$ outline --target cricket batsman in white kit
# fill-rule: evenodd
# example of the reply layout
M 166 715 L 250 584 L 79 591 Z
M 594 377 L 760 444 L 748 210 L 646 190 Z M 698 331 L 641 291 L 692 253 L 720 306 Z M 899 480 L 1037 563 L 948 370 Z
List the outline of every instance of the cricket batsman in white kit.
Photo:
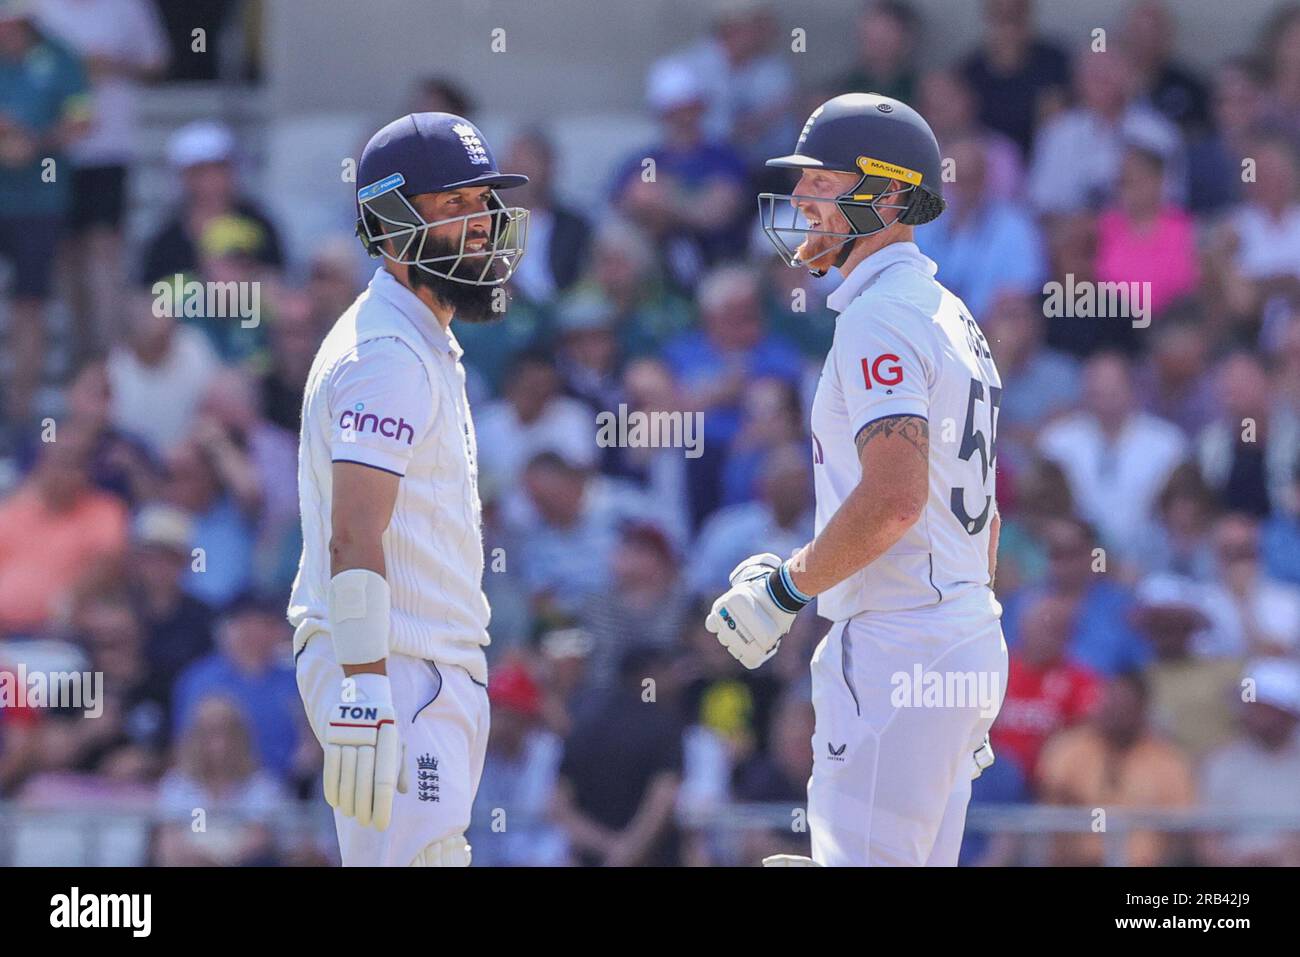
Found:
M 506 282 L 523 254 L 528 211 L 504 205 L 497 191 L 525 184 L 527 177 L 502 173 L 478 130 L 466 120 L 446 113 L 419 113 L 397 119 L 373 135 L 358 161 L 358 235 L 370 255 L 384 259 L 366 289 L 329 331 L 311 367 L 303 405 L 298 473 L 304 551 L 290 601 L 298 684 L 308 717 L 324 751 L 324 791 L 335 817 L 344 866 L 468 866 L 472 852 L 464 837 L 483 766 L 489 727 L 486 659 L 489 607 L 481 587 L 483 559 L 475 435 L 465 393 L 465 374 L 451 321 L 485 321 L 500 316 Z
M 813 656 L 814 760 L 807 798 L 812 858 L 770 858 L 764 863 L 836 866 L 956 865 L 973 778 L 993 760 L 986 736 L 1005 693 L 1007 654 L 992 586 L 999 524 L 995 495 L 995 438 L 1001 383 L 984 337 L 962 302 L 935 280 L 936 266 L 913 243 L 913 229 L 943 212 L 940 149 L 926 121 L 906 104 L 881 95 L 854 93 L 834 97 L 810 115 L 793 153 L 767 163 L 801 171 L 794 193 L 758 196 L 764 230 L 788 262 L 821 275 L 836 268 L 844 279 L 827 302 L 840 315 L 810 413 L 816 497 L 816 537 L 786 561 L 771 553 L 750 557 L 731 574 L 731 588 L 714 603 L 706 625 L 744 666 L 754 669 L 774 654 L 798 612 L 816 596 L 819 614 L 834 623 Z

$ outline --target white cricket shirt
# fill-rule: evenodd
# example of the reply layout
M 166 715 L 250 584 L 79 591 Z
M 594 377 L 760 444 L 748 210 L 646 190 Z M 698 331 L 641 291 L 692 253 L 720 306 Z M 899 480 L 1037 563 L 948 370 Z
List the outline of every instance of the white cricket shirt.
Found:
M 935 280 L 936 265 L 911 242 L 891 244 L 863 260 L 828 298 L 828 306 L 838 312 L 834 337 L 814 398 L 811 421 L 816 501 L 816 529 L 819 534 L 862 477 L 855 437 L 866 424 L 889 415 L 916 415 L 929 419 L 929 497 L 922 516 L 890 550 L 862 570 L 817 597 L 819 614 L 835 622 L 869 611 L 893 611 L 937 605 L 979 592 L 989 596 L 988 548 L 994 493 L 994 441 L 1002 385 L 985 339 L 963 303 Z
M 327 589 L 330 577 L 332 462 L 353 461 L 402 476 L 392 518 L 382 540 L 391 599 L 390 652 L 465 667 L 478 682 L 486 683 L 485 647 L 490 609 L 481 587 L 484 563 L 475 435 L 467 401 L 461 347 L 418 297 L 380 267 L 363 293 L 333 326 L 314 359 L 305 391 L 297 472 L 304 546 L 288 609 L 297 654 L 315 630 L 328 630 Z

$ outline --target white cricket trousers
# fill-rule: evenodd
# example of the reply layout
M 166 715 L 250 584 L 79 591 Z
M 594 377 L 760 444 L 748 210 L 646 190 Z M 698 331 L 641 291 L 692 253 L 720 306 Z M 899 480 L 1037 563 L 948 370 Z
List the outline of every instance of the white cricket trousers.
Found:
M 977 774 L 973 753 L 982 743 L 1006 693 L 1007 651 L 1000 624 L 1000 607 L 987 588 L 975 593 L 931 608 L 900 612 L 868 613 L 834 624 L 815 652 L 811 665 L 815 718 L 813 770 L 808 787 L 808 817 L 813 861 L 824 866 L 956 866 L 973 778 Z
M 408 793 L 396 793 L 390 826 L 382 833 L 336 811 L 334 815 L 343 866 L 409 866 L 431 843 L 466 833 L 484 764 L 490 717 L 487 690 L 459 666 L 445 666 L 403 655 L 391 655 L 386 663 L 404 752 Z M 330 636 L 324 631 L 312 635 L 296 662 L 298 688 L 318 741 L 339 696 L 343 672 L 335 662 Z

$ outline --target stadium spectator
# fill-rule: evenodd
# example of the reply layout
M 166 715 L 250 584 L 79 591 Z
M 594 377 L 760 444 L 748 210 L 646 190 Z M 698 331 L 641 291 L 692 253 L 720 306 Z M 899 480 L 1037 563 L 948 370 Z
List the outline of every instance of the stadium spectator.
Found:
M 995 295 L 981 323 L 1004 383 L 1015 383 L 1015 388 L 1003 388 L 997 424 L 998 464 L 1024 467 L 1032 456 L 1038 435 L 1047 423 L 1077 407 L 1081 391 L 1080 367 L 1077 360 L 1046 345 L 1044 340 L 1045 322 L 1036 296 L 1005 289 Z
M 256 536 L 252 577 L 256 586 L 264 590 L 288 590 L 296 573 L 301 549 L 296 477 L 297 463 L 297 434 L 268 421 L 261 415 L 255 383 L 247 374 L 236 368 L 225 368 L 213 378 L 200 405 L 193 435 L 214 461 L 223 463 L 218 467 L 249 515 L 255 520 Z
M 82 355 L 97 354 L 120 337 L 118 305 L 126 280 L 122 253 L 128 171 L 138 157 L 141 130 L 138 118 L 141 83 L 160 78 L 170 57 L 158 12 L 150 0 L 39 0 L 34 5 L 40 26 L 77 52 L 88 75 L 94 120 L 86 135 L 69 147 L 72 175 L 68 235 L 63 251 L 71 285 L 70 301 L 79 326 L 73 345 Z
M 1287 135 L 1300 141 L 1300 5 L 1292 2 L 1279 7 L 1261 28 L 1259 50 L 1268 77 L 1267 116 Z
M 1237 242 L 1234 264 L 1244 277 L 1256 285 L 1261 300 L 1273 294 L 1296 296 L 1300 287 L 1300 168 L 1295 147 L 1280 135 L 1254 137 L 1246 155 L 1255 160 L 1255 180 L 1245 185 L 1242 194 L 1245 201 L 1230 213 L 1228 224 Z
M 592 640 L 592 651 L 589 660 L 589 680 L 594 688 L 607 689 L 617 684 L 619 664 L 628 651 L 635 648 L 652 649 L 668 654 L 674 651 L 689 608 L 688 594 L 678 581 L 678 557 L 666 534 L 652 523 L 627 524 L 620 530 L 618 542 L 611 556 L 610 580 L 606 588 L 589 594 L 579 612 L 579 625 Z
M 811 745 L 814 729 L 814 715 L 808 686 L 794 685 L 787 689 L 773 709 L 768 734 L 768 749 L 755 753 L 735 770 L 732 792 L 737 801 L 784 805 L 793 811 L 806 806 L 807 784 L 812 771 L 813 756 Z M 808 855 L 808 841 L 806 832 L 795 831 L 789 826 L 750 832 L 742 852 L 744 860 L 758 860 L 767 855 L 782 853 Z
M 576 615 L 587 595 L 601 590 L 609 580 L 610 560 L 617 542 L 617 514 L 593 488 L 587 471 L 553 451 L 543 451 L 534 456 L 523 469 L 521 484 L 528 508 L 527 515 L 513 520 L 513 530 L 520 552 L 514 566 L 521 571 L 519 582 L 531 598 L 534 614 L 543 617 Z
M 694 458 L 688 456 L 689 449 L 667 444 L 617 443 L 603 448 L 602 470 L 624 494 L 639 501 L 645 513 L 651 515 L 675 543 L 684 544 L 703 511 L 715 501 L 717 476 L 714 469 L 722 457 L 706 455 Z M 684 403 L 677 384 L 662 362 L 644 357 L 626 365 L 622 382 L 622 388 L 630 416 L 634 413 L 647 416 L 652 428 L 656 417 L 668 423 L 670 436 L 674 420 L 682 422 L 682 442 L 692 439 L 703 451 L 703 431 Z M 689 422 L 692 435 L 685 433 Z
M 1185 753 L 1151 729 L 1148 719 L 1149 690 L 1141 675 L 1126 672 L 1108 679 L 1094 719 L 1058 733 L 1044 748 L 1039 765 L 1039 784 L 1045 803 L 1105 809 L 1113 815 L 1129 807 L 1147 810 L 1187 808 L 1195 802 L 1192 767 Z M 1137 829 L 1119 842 L 1125 865 L 1150 866 L 1172 863 L 1176 847 L 1166 835 Z M 1107 862 L 1103 834 L 1063 835 L 1055 842 L 1052 863 L 1058 866 L 1100 865 Z
M 1300 419 L 1294 410 L 1274 399 L 1267 371 L 1257 354 L 1239 349 L 1220 361 L 1213 378 L 1219 414 L 1203 428 L 1197 438 L 1196 451 L 1201 474 L 1225 507 L 1260 517 L 1270 514 L 1274 503 L 1287 501 L 1291 478 L 1300 459 Z
M 163 702 L 157 697 L 148 677 L 149 664 L 144 657 L 145 637 L 142 623 L 127 596 L 114 588 L 89 588 L 80 592 L 71 603 L 66 632 L 84 650 L 86 659 L 80 667 L 103 676 L 97 707 L 100 713 L 92 719 L 80 711 L 59 714 L 46 730 L 41 743 L 41 763 L 46 771 L 72 770 L 106 779 L 153 781 L 158 774 L 168 725 Z
M 253 258 L 264 266 L 279 270 L 285 263 L 276 228 L 254 200 L 239 193 L 236 180 L 234 136 L 228 128 L 216 122 L 203 120 L 192 123 L 177 131 L 168 142 L 167 158 L 183 184 L 183 194 L 177 207 L 147 243 L 139 278 L 147 284 L 197 272 L 200 262 L 199 244 L 207 227 L 215 220 L 234 220 L 248 236 Z
M 193 515 L 195 547 L 201 549 L 184 580 L 185 591 L 220 611 L 249 587 L 253 580 L 257 514 L 263 492 L 254 485 L 256 478 L 243 451 L 235 446 L 226 432 L 212 422 L 197 437 L 180 443 L 167 454 L 163 499 Z
M 773 42 L 778 35 L 771 5 L 763 0 L 712 0 L 711 32 L 681 52 L 668 55 L 652 68 L 652 74 L 658 69 L 682 68 L 698 78 L 707 108 L 703 123 L 709 136 L 717 142 L 732 144 L 752 166 L 759 166 L 766 158 L 781 152 L 798 129 L 791 112 L 795 94 L 795 77 Z
M 1150 107 L 1134 99 L 1132 66 L 1125 52 L 1115 46 L 1099 52 L 1086 47 L 1079 51 L 1073 64 L 1076 105 L 1047 121 L 1038 136 L 1029 172 L 1028 197 L 1040 214 L 1058 214 L 1099 208 L 1118 186 L 1125 147 L 1135 143 L 1165 159 L 1165 198 L 1180 199 L 1184 188 L 1181 136 L 1177 128 Z
M 722 505 L 727 506 L 757 499 L 762 493 L 762 478 L 766 461 L 780 447 L 790 444 L 801 444 L 805 441 L 804 415 L 798 392 L 791 383 L 775 378 L 761 378 L 751 383 L 742 396 L 740 428 L 728 449 L 722 475 Z
M 606 695 L 601 705 L 577 725 L 566 740 L 554 807 L 555 818 L 566 831 L 575 861 L 583 866 L 671 866 L 679 862 L 680 836 L 674 813 L 682 772 L 682 728 L 666 696 L 666 681 L 657 681 L 656 701 L 650 704 L 643 697 L 647 678 L 665 678 L 667 670 L 659 652 L 631 649 L 620 663 L 618 685 Z
M 1239 200 L 1243 193 L 1242 158 L 1248 156 L 1249 144 L 1264 115 L 1264 79 L 1258 66 L 1251 58 L 1240 57 L 1227 60 L 1216 69 L 1211 93 L 1212 127 L 1193 137 L 1188 148 L 1188 203 L 1192 212 L 1199 215 L 1217 213 Z
M 701 328 L 675 338 L 664 347 L 664 357 L 685 394 L 686 408 L 703 411 L 706 448 L 727 449 L 740 429 L 742 398 L 748 383 L 767 376 L 798 385 L 803 363 L 795 347 L 765 329 L 761 303 L 758 272 L 743 266 L 723 266 L 707 275 L 700 285 L 698 299 L 701 316 Z
M 1203 582 L 1212 580 L 1215 575 L 1215 561 L 1210 531 L 1218 512 L 1218 504 L 1212 491 L 1206 486 L 1195 465 L 1185 463 L 1173 471 L 1157 499 L 1158 518 L 1151 538 L 1144 547 L 1140 563 L 1147 572 L 1168 574 Z
M 1172 575 L 1153 575 L 1138 585 L 1134 625 L 1151 646 L 1154 654 L 1144 673 L 1151 692 L 1151 725 L 1184 751 L 1196 762 L 1228 739 L 1232 725 L 1231 695 L 1242 664 L 1241 659 L 1223 652 L 1232 648 L 1241 649 L 1238 637 L 1221 634 L 1227 623 L 1222 601 L 1192 580 Z
M 1039 452 L 1059 465 L 1067 476 L 1080 515 L 1099 528 L 1103 544 L 1125 558 L 1133 558 L 1150 531 L 1156 499 L 1173 470 L 1186 458 L 1187 443 L 1175 426 L 1140 410 L 1135 399 L 1130 364 L 1121 356 L 1105 352 L 1093 357 L 1084 368 L 1084 408 L 1044 428 L 1039 443 Z
M 773 333 L 788 341 L 800 351 L 805 360 L 805 380 L 803 390 L 810 405 L 817 375 L 833 340 L 836 313 L 825 305 L 825 297 L 836 285 L 831 277 L 815 278 L 805 269 L 793 268 L 782 258 L 771 255 L 769 241 L 765 234 L 759 239 L 762 262 L 763 309 L 766 323 Z
M 558 306 L 557 327 L 559 338 L 557 345 L 557 367 L 562 380 L 565 393 L 584 402 L 592 413 L 616 410 L 619 403 L 625 399 L 619 374 L 621 359 L 615 328 L 617 320 L 613 304 L 595 289 L 584 289 L 563 300 Z
M 984 0 L 980 47 L 962 62 L 961 71 L 976 92 L 980 103 L 980 118 L 985 125 L 1010 137 L 1027 157 L 1031 153 L 1040 123 L 1064 105 L 1069 83 L 1069 65 L 1064 53 L 1053 44 L 1035 35 L 1034 26 L 1033 0 Z
M 1009 594 L 1004 601 L 1003 625 L 1008 645 L 1012 650 L 1016 648 L 1026 612 L 1040 595 L 1060 596 L 1075 605 L 1067 656 L 1105 677 L 1139 667 L 1149 658 L 1149 651 L 1129 624 L 1133 599 L 1130 589 L 1114 580 L 1115 576 L 1107 571 L 1104 554 L 1097 551 L 1095 531 L 1086 523 L 1063 514 L 1047 519 L 1040 532 L 1048 554 L 1048 567 L 1043 585 Z
M 1099 215 L 1096 278 L 1103 283 L 1141 284 L 1150 318 L 1158 320 L 1169 304 L 1193 291 L 1197 283 L 1197 254 L 1194 224 L 1187 212 L 1163 198 L 1166 159 L 1159 153 L 1137 146 L 1129 146 L 1124 153 L 1120 169 L 1117 201 Z
M 1074 629 L 1075 604 L 1064 596 L 1046 594 L 1027 607 L 1021 622 L 1019 639 L 1010 657 L 1004 702 L 989 733 L 998 762 L 1009 757 L 1030 781 L 1033 781 L 1042 747 L 1052 735 L 1087 718 L 1096 707 L 1100 691 L 1100 681 L 1094 672 L 1071 658 L 1067 651 Z
M 595 443 L 596 423 L 590 410 L 577 400 L 562 394 L 560 377 L 550 352 L 539 349 L 523 353 L 514 359 L 504 385 L 502 398 L 488 404 L 476 418 L 475 428 L 478 438 L 480 467 L 485 478 L 502 490 L 516 488 L 526 463 L 542 452 L 556 452 L 574 465 L 586 468 L 595 463 L 597 448 Z
M 52 294 L 56 248 L 63 234 L 71 202 L 71 176 L 48 175 L 68 165 L 67 150 L 88 131 L 91 120 L 84 70 L 74 53 L 39 29 L 32 11 L 23 5 L 7 3 L 0 10 L 0 147 L 0 258 L 12 267 L 9 295 L 9 352 L 13 359 L 4 396 L 6 416 L 25 422 L 40 382 L 48 347 L 43 327 L 45 310 Z
M 1206 759 L 1200 778 L 1201 805 L 1209 810 L 1294 814 L 1296 793 L 1300 793 L 1300 670 L 1293 661 L 1272 658 L 1252 661 L 1243 670 L 1237 696 L 1238 735 Z M 1294 832 L 1244 828 L 1208 833 L 1200 842 L 1201 863 L 1213 866 L 1300 866 L 1300 835 Z
M 669 289 L 661 276 L 650 237 L 641 229 L 625 219 L 613 218 L 603 222 L 594 235 L 590 266 L 583 278 L 581 288 L 604 297 L 613 305 L 616 334 L 622 356 L 633 358 L 658 354 L 665 342 L 688 329 L 695 319 L 691 305 Z
M 182 671 L 190 664 L 212 651 L 214 617 L 210 608 L 183 591 L 181 585 L 184 573 L 190 565 L 193 540 L 193 524 L 188 513 L 164 504 L 149 504 L 134 516 L 131 545 L 124 570 L 134 606 L 145 631 L 144 654 L 149 663 L 150 679 L 155 698 L 169 705 L 172 690 Z
M 174 691 L 172 727 L 182 737 L 201 724 L 204 700 L 213 695 L 226 697 L 236 706 L 250 730 L 256 764 L 285 782 L 293 775 L 295 754 L 303 730 L 297 719 L 298 691 L 289 651 L 288 630 L 280 603 L 247 593 L 222 616 L 217 629 L 217 650 L 191 664 L 181 675 Z
M 1148 352 L 1135 373 L 1135 387 L 1142 410 L 1179 426 L 1187 440 L 1193 440 L 1217 413 L 1217 402 L 1208 374 L 1211 343 L 1205 328 L 1202 308 L 1193 300 L 1170 306 L 1157 324 L 1149 329 L 1150 344 Z
M 946 156 L 949 144 L 966 139 L 976 140 L 983 146 L 985 165 L 984 190 L 989 200 L 997 202 L 1018 199 L 1024 187 L 1024 160 L 1020 147 L 1006 135 L 982 125 L 979 116 L 979 102 L 975 91 L 964 76 L 954 68 L 931 70 L 921 77 L 918 93 L 918 109 L 926 118 Z
M 112 395 L 106 363 L 101 359 L 90 359 L 76 370 L 63 393 L 64 422 L 92 435 L 89 468 L 91 480 L 95 487 L 116 497 L 132 506 L 156 496 L 160 477 L 158 463 L 146 445 L 137 437 L 116 427 L 111 421 Z M 16 437 L 15 461 L 20 472 L 28 472 L 39 457 L 44 444 L 39 430 L 25 430 Z
M 265 866 L 279 863 L 271 826 L 272 815 L 288 797 L 279 780 L 260 767 L 252 742 L 247 717 L 239 705 L 214 693 L 197 702 L 193 722 L 179 745 L 177 763 L 159 783 L 158 810 L 164 821 L 157 835 L 157 863 L 162 866 Z M 196 812 L 203 812 L 203 828 L 195 828 Z
M 325 326 L 316 321 L 312 301 L 308 294 L 282 288 L 276 295 L 274 319 L 269 328 L 267 362 L 258 379 L 259 405 L 268 422 L 291 433 L 296 437 L 300 428 L 302 398 L 312 361 L 323 336 Z M 335 316 L 346 310 L 346 304 Z M 352 298 L 349 294 L 348 306 Z
M 526 668 L 518 662 L 510 662 L 494 670 L 489 689 L 492 711 L 485 763 L 475 800 L 475 809 L 467 835 L 476 866 L 555 866 L 565 862 L 567 846 L 563 832 L 548 818 L 563 748 L 561 739 L 541 724 L 542 692 Z
M 548 137 L 537 128 L 520 134 L 509 144 L 504 167 L 528 176 L 530 182 L 511 193 L 512 203 L 529 209 L 527 245 L 529 254 L 522 259 L 513 277 L 513 285 L 525 297 L 537 303 L 548 303 L 573 285 L 588 254 L 590 227 L 583 216 L 559 202 L 554 193 L 554 148 Z
M 1297 463 L 1288 494 L 1263 523 L 1260 535 L 1261 556 L 1266 573 L 1271 577 L 1295 585 L 1300 585 L 1300 463 Z
M 838 90 L 876 93 L 912 103 L 917 91 L 916 52 L 921 36 L 921 21 L 914 9 L 900 0 L 865 0 L 857 18 L 853 67 L 831 85 Z M 930 113 L 924 113 L 933 125 Z
M 416 82 L 407 112 L 446 112 L 473 120 L 476 112 L 476 105 L 461 84 L 445 76 L 427 76 L 421 78 Z
M 1300 644 L 1300 587 L 1273 580 L 1265 571 L 1260 560 L 1259 524 L 1253 516 L 1241 513 L 1228 513 L 1219 518 L 1213 532 L 1216 552 L 1218 588 L 1226 591 L 1226 597 L 1234 609 L 1244 645 L 1237 653 L 1255 655 L 1294 654 Z
M 988 188 L 988 159 L 983 139 L 969 137 L 946 141 L 944 152 L 957 174 L 944 193 L 949 206 L 944 216 L 918 229 L 915 240 L 923 252 L 938 263 L 944 285 L 962 299 L 978 323 L 986 322 L 996 295 L 1005 291 L 1029 295 L 1041 290 L 1046 271 L 1042 240 L 1033 219 L 1015 205 L 999 199 Z
M 999 448 L 998 481 L 999 510 L 1003 517 L 999 543 L 999 557 L 995 584 L 998 594 L 1012 596 L 1022 587 L 1042 585 L 1047 576 L 1049 561 L 1044 533 L 1049 523 L 1056 518 L 1074 514 L 1074 507 L 1067 479 L 1058 465 L 1034 454 L 1015 467 L 1015 488 L 1009 488 L 1009 470 L 1002 465 L 1003 455 Z M 1004 614 L 1004 628 L 1008 620 Z
M 1177 24 L 1164 0 L 1133 0 L 1125 12 L 1120 38 L 1133 66 L 1138 95 L 1169 120 L 1186 130 L 1200 128 L 1208 119 L 1208 91 L 1197 75 L 1176 60 L 1173 52 L 1177 34 Z
M 774 446 L 760 466 L 760 496 L 756 499 L 717 510 L 699 532 L 687 570 L 687 584 L 692 594 L 703 595 L 725 590 L 730 572 L 749 555 L 771 550 L 784 559 L 811 540 L 813 531 L 812 478 L 807 451 L 802 444 Z
M 542 702 L 541 706 L 543 725 L 564 738 L 572 731 L 576 718 L 581 717 L 594 703 L 588 694 L 587 667 L 593 644 L 590 636 L 578 628 L 567 627 L 553 629 L 542 634 L 539 642 L 540 656 L 537 672 L 541 681 Z
M 95 435 L 85 428 L 66 422 L 56 425 L 31 474 L 0 504 L 0 635 L 30 634 L 50 623 L 82 575 L 97 562 L 116 560 L 127 544 L 128 512 L 120 500 L 93 487 L 90 471 Z
M 1130 315 L 1117 315 L 1108 306 L 1098 311 L 1053 307 L 1050 299 L 1044 298 L 1044 314 L 1048 317 L 1046 342 L 1054 348 L 1084 359 L 1100 351 L 1119 351 L 1129 355 L 1136 354 L 1145 343 L 1148 327 L 1136 329 Z M 1041 222 L 1047 236 L 1050 283 L 1061 283 L 1061 289 L 1096 290 L 1097 215 L 1091 212 L 1079 211 L 1054 215 Z M 1044 295 L 1049 295 L 1053 287 L 1045 284 Z
M 202 333 L 160 309 L 154 296 L 145 289 L 136 289 L 126 298 L 127 332 L 125 340 L 114 345 L 107 358 L 112 425 L 143 441 L 153 454 L 160 457 L 190 433 L 201 398 L 218 369 L 219 359 Z
M 708 92 L 696 71 L 681 62 L 665 61 L 653 68 L 648 83 L 648 101 L 664 128 L 661 142 L 628 158 L 614 178 L 613 204 L 648 232 L 661 252 L 664 268 L 678 286 L 692 289 L 704 269 L 719 259 L 730 256 L 741 214 L 750 208 L 744 190 L 748 183 L 743 159 L 730 145 L 710 139 L 703 121 L 708 107 Z

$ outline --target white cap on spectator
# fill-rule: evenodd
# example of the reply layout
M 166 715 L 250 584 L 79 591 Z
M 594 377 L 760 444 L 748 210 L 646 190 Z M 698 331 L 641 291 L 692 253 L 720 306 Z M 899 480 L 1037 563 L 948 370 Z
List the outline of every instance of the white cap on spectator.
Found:
M 661 114 L 691 104 L 703 103 L 705 99 L 705 89 L 697 73 L 686 64 L 676 59 L 665 59 L 652 66 L 647 83 L 647 100 L 651 108 Z
M 157 546 L 183 553 L 189 553 L 193 534 L 193 522 L 189 513 L 170 505 L 153 504 L 143 507 L 133 522 L 133 538 L 136 543 Z
M 1192 580 L 1184 577 L 1170 574 L 1154 574 L 1143 579 L 1136 589 L 1137 604 L 1144 608 L 1178 608 L 1198 613 L 1208 621 L 1209 617 L 1199 594 L 1204 588 Z
M 591 654 L 594 643 L 591 634 L 579 627 L 557 629 L 547 632 L 541 639 L 541 648 L 544 655 L 552 659 L 575 658 L 585 658 Z
M 183 127 L 174 134 L 168 142 L 167 153 L 170 162 L 175 168 L 183 169 L 201 164 L 229 161 L 234 156 L 235 143 L 233 135 L 225 125 L 211 121 L 197 121 Z
M 1243 680 L 1254 681 L 1256 701 L 1266 704 L 1300 717 L 1300 665 L 1283 658 L 1259 658 L 1248 663 L 1243 673 Z

